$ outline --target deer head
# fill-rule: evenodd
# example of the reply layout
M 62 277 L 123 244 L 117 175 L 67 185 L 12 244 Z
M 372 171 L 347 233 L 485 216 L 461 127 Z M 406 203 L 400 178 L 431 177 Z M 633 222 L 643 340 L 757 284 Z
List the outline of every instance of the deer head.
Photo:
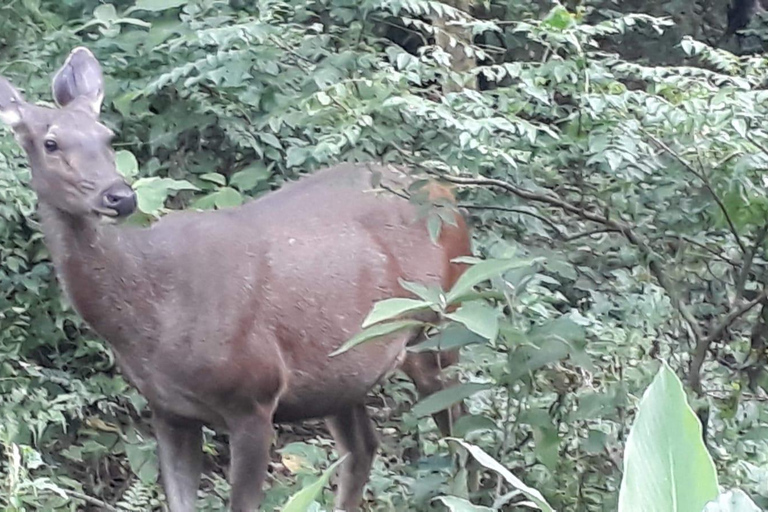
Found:
M 32 174 L 32 186 L 41 202 L 61 212 L 77 217 L 125 217 L 134 211 L 137 203 L 135 193 L 116 170 L 114 152 L 110 145 L 114 133 L 98 121 L 103 95 L 103 78 L 100 64 L 88 49 L 80 47 L 73 50 L 52 80 L 53 96 L 59 108 L 48 108 L 27 103 L 19 92 L 4 78 L 0 76 L 0 120 L 11 127 L 19 143 L 27 154 Z

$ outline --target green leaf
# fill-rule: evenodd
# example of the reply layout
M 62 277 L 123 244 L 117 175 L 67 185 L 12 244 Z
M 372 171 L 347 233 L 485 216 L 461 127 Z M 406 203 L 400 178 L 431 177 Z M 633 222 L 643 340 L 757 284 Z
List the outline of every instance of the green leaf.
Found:
M 504 273 L 512 269 L 527 266 L 531 264 L 534 260 L 510 259 L 489 259 L 476 263 L 466 270 L 457 281 L 447 295 L 447 301 L 450 303 L 472 290 L 474 286 L 482 282 Z
M 189 0 L 136 0 L 135 9 L 158 12 L 183 6 L 187 4 Z
M 459 402 L 479 392 L 490 388 L 490 384 L 476 383 L 464 383 L 443 389 L 426 397 L 418 402 L 412 409 L 412 413 L 418 417 L 425 417 L 446 409 Z
M 493 512 L 494 509 L 483 506 L 473 504 L 465 499 L 453 496 L 441 496 L 434 499 L 442 502 L 447 507 L 450 512 Z
M 306 148 L 298 147 L 294 146 L 289 148 L 287 152 L 287 157 L 286 164 L 289 168 L 299 166 L 303 164 L 309 156 L 309 152 Z
M 226 186 L 226 177 L 219 173 L 207 173 L 199 176 L 200 180 L 208 181 L 217 184 L 221 186 Z
M 445 301 L 441 299 L 443 292 L 439 287 L 433 286 L 426 286 L 420 283 L 406 281 L 402 279 L 398 279 L 399 283 L 402 288 L 412 293 L 421 299 L 432 304 L 439 305 Z
M 265 143 L 277 149 L 282 149 L 282 146 L 278 138 L 274 134 L 267 132 L 259 132 L 259 138 Z
M 554 510 L 547 502 L 539 491 L 526 485 L 523 481 L 518 478 L 482 449 L 461 439 L 451 438 L 448 440 L 458 444 L 468 451 L 475 459 L 479 463 L 483 466 L 499 474 L 504 480 L 530 500 L 536 507 L 545 512 L 554 512 Z
M 471 344 L 484 343 L 486 339 L 465 327 L 463 324 L 447 324 L 440 332 L 435 335 L 430 336 L 427 340 L 409 347 L 409 351 L 420 352 L 431 350 L 450 350 L 463 347 Z
M 470 330 L 490 341 L 495 341 L 499 330 L 499 323 L 497 311 L 484 302 L 478 301 L 466 302 L 457 310 L 454 313 L 446 314 L 447 318 L 463 324 Z
M 238 191 L 230 187 L 223 187 L 216 192 L 214 201 L 217 209 L 227 208 L 239 206 L 243 203 L 243 197 Z
M 664 362 L 655 378 L 644 394 L 639 406 L 637 415 L 627 440 L 624 457 L 624 471 L 619 498 L 619 512 L 666 512 L 672 510 L 680 512 L 700 512 L 708 501 L 715 499 L 718 494 L 718 484 L 714 465 L 702 440 L 702 430 L 698 419 L 689 406 L 681 383 L 673 371 Z
M 137 195 L 138 209 L 147 214 L 153 215 L 163 208 L 165 200 L 174 193 L 181 190 L 199 190 L 196 186 L 185 180 L 176 180 L 168 178 L 149 177 L 151 178 L 141 178 L 134 183 L 133 187 Z
M 412 320 L 396 321 L 374 325 L 362 331 L 356 335 L 330 354 L 331 357 L 339 355 L 360 344 L 392 334 L 401 330 L 410 329 L 423 326 L 423 322 Z
M 124 177 L 129 180 L 136 176 L 138 173 L 138 163 L 136 158 L 130 151 L 124 150 L 118 150 L 115 155 L 115 162 L 118 172 Z
M 439 240 L 440 235 L 442 228 L 442 223 L 441 219 L 439 215 L 433 213 L 428 217 L 427 222 L 428 233 L 433 244 L 437 244 Z
M 495 432 L 501 430 L 494 420 L 486 416 L 481 415 L 465 414 L 456 419 L 453 425 L 453 435 L 456 437 L 465 437 L 467 433 L 485 430 Z
M 702 512 L 761 512 L 759 507 L 755 504 L 749 496 L 741 490 L 738 489 L 721 493 L 716 500 L 708 503 Z
M 377 323 L 395 318 L 403 314 L 428 308 L 431 305 L 425 301 L 405 298 L 393 298 L 377 302 L 361 325 L 365 328 Z
M 327 484 L 339 465 L 346 460 L 347 455 L 344 455 L 335 462 L 327 469 L 323 473 L 319 478 L 309 485 L 305 487 L 289 498 L 281 512 L 307 512 Z
M 104 22 L 112 22 L 118 18 L 115 6 L 108 3 L 97 6 L 94 10 L 93 13 L 94 18 Z
M 236 188 L 242 192 L 247 192 L 255 188 L 260 183 L 267 181 L 271 175 L 270 169 L 260 163 L 256 163 L 232 175 L 230 179 L 230 185 Z

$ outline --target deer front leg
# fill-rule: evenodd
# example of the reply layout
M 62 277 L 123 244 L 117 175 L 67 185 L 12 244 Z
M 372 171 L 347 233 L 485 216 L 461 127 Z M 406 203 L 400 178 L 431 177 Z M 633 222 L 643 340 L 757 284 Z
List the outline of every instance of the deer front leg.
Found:
M 201 424 L 180 418 L 176 418 L 155 412 L 152 421 L 158 444 L 161 476 L 170 512 L 194 512 L 202 466 L 202 428 Z
M 337 444 L 337 449 L 341 455 L 349 454 L 348 459 L 342 463 L 340 470 L 340 477 L 336 500 L 336 509 L 346 512 L 358 512 L 365 485 L 367 482 L 378 445 L 378 439 L 373 425 L 364 405 L 352 406 L 346 411 L 326 419 L 327 425 Z
M 269 460 L 269 449 L 272 441 L 273 431 L 272 423 L 274 410 L 274 406 L 260 406 L 248 415 L 237 419 L 230 427 L 230 451 L 231 455 L 230 472 L 231 494 L 231 512 L 256 512 L 263 497 L 263 487 Z

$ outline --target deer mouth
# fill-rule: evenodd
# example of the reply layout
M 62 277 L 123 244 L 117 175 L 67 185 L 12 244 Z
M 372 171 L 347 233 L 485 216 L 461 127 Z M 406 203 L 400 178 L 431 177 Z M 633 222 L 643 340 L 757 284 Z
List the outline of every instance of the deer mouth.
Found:
M 100 217 L 107 219 L 116 219 L 119 217 L 119 213 L 115 210 L 110 208 L 100 207 L 95 207 L 91 210 Z

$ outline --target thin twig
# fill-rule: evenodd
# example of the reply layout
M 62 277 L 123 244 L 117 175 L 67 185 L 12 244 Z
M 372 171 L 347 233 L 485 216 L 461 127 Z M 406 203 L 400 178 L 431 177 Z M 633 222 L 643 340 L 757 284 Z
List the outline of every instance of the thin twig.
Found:
M 591 236 L 596 234 L 613 233 L 618 233 L 619 231 L 609 228 L 604 228 L 600 229 L 597 229 L 573 235 L 566 237 L 562 240 L 566 242 L 571 242 L 578 239 Z
M 467 209 L 500 211 L 504 212 L 520 214 L 530 216 L 539 220 L 551 227 L 557 234 L 561 239 L 563 236 L 558 226 L 553 222 L 542 215 L 519 208 L 499 206 L 489 205 L 477 205 L 466 203 L 460 203 L 458 207 Z
M 679 163 L 689 172 L 698 178 L 713 198 L 722 212 L 732 234 L 736 242 L 739 246 L 743 254 L 746 254 L 747 250 L 740 237 L 733 221 L 724 204 L 713 188 L 709 181 L 703 173 L 697 170 L 679 154 L 662 141 L 644 130 L 641 130 L 650 140 Z
M 101 500 L 85 494 L 73 490 L 67 489 L 62 489 L 70 498 L 78 499 L 95 506 L 99 508 L 108 512 L 121 512 L 119 509 Z

